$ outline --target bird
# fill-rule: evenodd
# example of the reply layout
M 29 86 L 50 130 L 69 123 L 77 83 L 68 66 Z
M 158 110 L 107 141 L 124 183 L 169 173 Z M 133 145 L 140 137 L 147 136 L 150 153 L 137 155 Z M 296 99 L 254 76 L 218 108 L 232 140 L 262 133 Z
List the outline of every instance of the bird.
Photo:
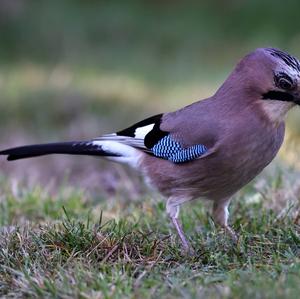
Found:
M 147 182 L 166 198 L 166 211 L 178 234 L 183 250 L 188 252 L 192 249 L 179 220 L 180 206 L 185 202 L 198 200 L 208 200 L 212 202 L 212 217 L 215 223 L 231 236 L 233 240 L 237 240 L 237 235 L 228 223 L 228 206 L 234 194 L 253 179 L 274 159 L 284 140 L 285 128 L 285 118 L 289 110 L 300 104 L 300 63 L 297 58 L 277 48 L 266 47 L 255 49 L 240 60 L 224 82 L 211 97 L 197 101 L 176 111 L 154 115 L 120 131 L 84 141 L 63 142 L 21 146 L 0 151 L 0 155 L 6 155 L 9 161 L 52 154 L 89 155 L 127 164 L 136 169 L 145 177 Z

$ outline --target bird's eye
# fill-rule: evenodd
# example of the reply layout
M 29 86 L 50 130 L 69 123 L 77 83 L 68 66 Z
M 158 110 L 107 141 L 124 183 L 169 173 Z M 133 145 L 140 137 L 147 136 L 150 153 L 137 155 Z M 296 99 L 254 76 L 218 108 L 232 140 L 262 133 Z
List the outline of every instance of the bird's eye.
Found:
M 284 74 L 279 74 L 281 75 L 278 75 L 275 81 L 277 86 L 281 89 L 286 90 L 292 90 L 294 87 L 295 86 L 293 81 L 288 75 Z
M 291 82 L 285 78 L 280 78 L 278 84 L 279 82 L 279 87 L 283 89 L 288 90 L 292 89 L 292 82 Z

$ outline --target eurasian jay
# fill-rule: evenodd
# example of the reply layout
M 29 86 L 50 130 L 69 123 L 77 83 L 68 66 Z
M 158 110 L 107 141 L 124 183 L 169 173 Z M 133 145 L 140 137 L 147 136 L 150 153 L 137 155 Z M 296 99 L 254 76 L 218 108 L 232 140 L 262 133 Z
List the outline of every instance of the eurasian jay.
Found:
M 272 48 L 259 48 L 244 57 L 238 64 L 223 84 L 212 97 L 198 101 L 174 112 L 159 114 L 139 122 L 126 129 L 86 141 L 65 142 L 22 146 L 1 151 L 0 155 L 8 155 L 8 161 L 50 154 L 65 154 L 101 156 L 113 161 L 125 163 L 139 170 L 146 177 L 147 181 L 167 198 L 166 209 L 177 231 L 185 250 L 189 250 L 189 245 L 178 219 L 180 204 L 198 198 L 211 200 L 213 204 L 213 220 L 234 238 L 235 234 L 228 224 L 228 206 L 233 195 L 261 172 L 275 157 L 283 141 L 285 129 L 284 118 L 289 110 L 300 103 L 300 62 L 294 57 L 280 50 Z

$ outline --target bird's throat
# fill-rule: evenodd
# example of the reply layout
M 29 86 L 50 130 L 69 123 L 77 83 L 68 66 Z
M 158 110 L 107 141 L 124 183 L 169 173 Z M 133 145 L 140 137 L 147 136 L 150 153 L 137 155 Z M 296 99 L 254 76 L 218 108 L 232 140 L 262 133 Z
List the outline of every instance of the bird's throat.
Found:
M 273 100 L 267 100 L 263 101 L 260 101 L 260 105 L 264 113 L 268 119 L 272 122 L 277 125 L 278 124 L 285 120 L 285 118 L 289 110 L 295 106 L 295 103 L 291 102 L 281 101 L 277 100 L 271 101 Z

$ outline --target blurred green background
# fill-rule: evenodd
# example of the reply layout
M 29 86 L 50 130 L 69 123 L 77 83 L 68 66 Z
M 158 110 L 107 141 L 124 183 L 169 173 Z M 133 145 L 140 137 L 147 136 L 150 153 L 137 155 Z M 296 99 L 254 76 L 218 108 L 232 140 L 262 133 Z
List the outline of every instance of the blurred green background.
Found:
M 277 1 L 246 1 L 236 0 L 228 1 L 130 0 L 126 1 L 66 0 L 37 1 L 23 0 L 0 0 L 0 148 L 28 143 L 63 140 L 86 139 L 120 129 L 155 113 L 173 110 L 214 93 L 240 58 L 257 47 L 269 46 L 278 47 L 300 57 L 300 2 L 295 0 Z M 79 187 L 89 187 L 114 193 L 120 186 L 120 178 L 128 176 L 128 171 L 116 165 L 85 157 L 48 157 L 7 164 L 2 158 L 0 164 L 2 176 L 23 183 L 41 183 L 52 187 L 66 179 Z M 299 111 L 295 111 L 290 117 L 288 138 L 282 155 L 284 163 L 299 166 L 298 155 L 292 144 L 300 133 Z

